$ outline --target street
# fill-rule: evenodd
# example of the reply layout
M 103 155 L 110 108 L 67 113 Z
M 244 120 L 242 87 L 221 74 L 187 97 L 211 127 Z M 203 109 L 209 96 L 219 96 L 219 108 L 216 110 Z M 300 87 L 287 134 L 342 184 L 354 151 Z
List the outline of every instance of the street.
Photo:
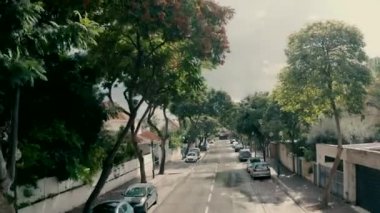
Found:
M 237 155 L 233 150 L 228 141 L 218 141 L 211 147 L 207 154 L 197 165 L 193 167 L 191 172 L 164 200 L 160 200 L 157 206 L 151 210 L 155 213 L 177 212 L 186 213 L 229 213 L 234 212 L 238 213 L 251 212 L 261 212 L 265 213 L 272 212 L 290 212 L 295 213 L 304 211 L 298 206 L 270 179 L 258 180 L 253 181 L 249 175 L 245 170 L 245 163 L 238 162 Z

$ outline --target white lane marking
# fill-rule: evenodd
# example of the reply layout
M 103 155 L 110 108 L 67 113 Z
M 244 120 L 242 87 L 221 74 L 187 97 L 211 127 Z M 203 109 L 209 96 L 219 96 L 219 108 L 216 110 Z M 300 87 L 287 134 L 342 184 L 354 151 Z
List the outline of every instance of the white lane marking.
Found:
M 214 188 L 214 184 L 212 184 L 210 188 L 210 192 L 212 193 Z
M 212 193 L 210 193 L 208 197 L 208 203 L 210 203 L 212 197 Z
M 208 213 L 209 209 L 208 205 L 207 207 L 206 205 L 205 213 Z

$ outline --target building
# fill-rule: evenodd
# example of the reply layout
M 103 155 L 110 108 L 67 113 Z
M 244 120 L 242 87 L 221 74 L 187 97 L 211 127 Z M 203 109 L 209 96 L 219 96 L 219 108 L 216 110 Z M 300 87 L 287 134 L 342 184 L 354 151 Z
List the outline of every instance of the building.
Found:
M 341 159 L 343 164 L 341 171 L 343 178 L 342 190 L 343 198 L 350 202 L 359 206 L 371 212 L 380 212 L 380 204 L 379 206 L 380 198 L 380 142 L 375 142 L 373 143 L 354 144 L 344 145 Z M 331 168 L 336 155 L 337 147 L 336 145 L 322 144 L 316 144 L 317 154 L 317 164 L 326 167 Z M 321 172 L 320 168 L 318 172 Z M 334 181 L 336 183 L 336 177 Z

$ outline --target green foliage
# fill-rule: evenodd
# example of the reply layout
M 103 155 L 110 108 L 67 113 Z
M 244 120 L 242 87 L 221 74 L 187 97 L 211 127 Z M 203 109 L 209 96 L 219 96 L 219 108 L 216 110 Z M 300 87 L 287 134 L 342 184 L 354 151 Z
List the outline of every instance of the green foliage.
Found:
M 317 22 L 309 25 L 289 37 L 288 46 L 286 50 L 287 61 L 288 65 L 280 75 L 280 84 L 276 91 L 276 99 L 285 111 L 300 113 L 304 121 L 312 123 L 322 114 L 328 115 L 332 115 L 333 111 L 333 105 L 337 105 L 341 110 L 345 110 L 351 113 L 360 113 L 362 109 L 366 93 L 365 87 L 371 82 L 371 75 L 365 64 L 367 58 L 364 49 L 363 36 L 357 28 L 337 21 L 327 21 L 325 22 Z
M 179 131 L 175 131 L 177 132 L 174 132 L 170 134 L 169 143 L 169 148 L 175 149 L 176 148 L 181 147 L 183 140 L 183 132 Z

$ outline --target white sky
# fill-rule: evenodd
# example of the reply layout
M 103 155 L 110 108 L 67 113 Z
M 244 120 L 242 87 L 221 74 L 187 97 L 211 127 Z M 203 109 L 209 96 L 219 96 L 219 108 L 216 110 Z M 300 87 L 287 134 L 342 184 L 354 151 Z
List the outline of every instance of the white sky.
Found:
M 222 66 L 212 71 L 206 71 L 205 76 L 209 86 L 218 89 L 224 90 L 230 94 L 234 100 L 238 100 L 257 91 L 269 91 L 275 86 L 278 72 L 285 63 L 284 49 L 285 49 L 288 35 L 297 31 L 306 24 L 318 20 L 334 19 L 343 21 L 359 28 L 363 34 L 366 44 L 366 52 L 371 57 L 380 56 L 380 0 L 216 0 L 220 5 L 232 7 L 235 11 L 235 15 L 227 27 L 227 31 L 230 43 L 231 53 L 227 55 L 226 63 Z

